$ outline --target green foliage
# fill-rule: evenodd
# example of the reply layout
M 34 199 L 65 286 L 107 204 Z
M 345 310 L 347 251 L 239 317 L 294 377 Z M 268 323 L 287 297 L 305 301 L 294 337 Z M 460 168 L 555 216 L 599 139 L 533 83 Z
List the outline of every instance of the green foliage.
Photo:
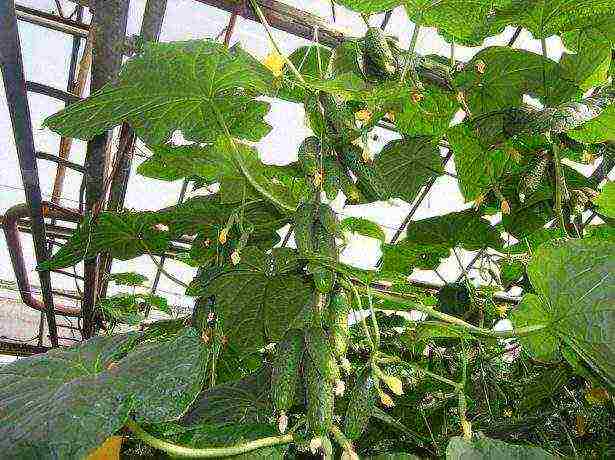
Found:
M 365 13 L 369 14 L 373 13 L 377 13 L 390 10 L 396 7 L 403 2 L 399 0 L 335 0 L 335 2 L 348 8 L 361 13 Z
M 158 423 L 178 419 L 194 400 L 200 389 L 204 375 L 204 366 L 208 353 L 196 330 L 188 328 L 174 340 L 160 345 L 138 346 L 139 335 L 131 333 L 106 337 L 100 336 L 66 350 L 57 349 L 46 354 L 18 360 L 0 368 L 1 391 L 2 396 L 0 406 L 3 422 L 0 426 L 0 444 L 4 450 L 17 458 L 82 458 L 124 425 L 129 416 L 146 423 Z
M 544 324 L 546 328 L 521 340 L 530 352 L 545 359 L 553 359 L 558 355 L 560 343 L 572 348 L 580 361 L 597 370 L 603 383 L 613 389 L 615 380 L 615 370 L 613 366 L 613 337 L 615 312 L 612 303 L 614 285 L 608 281 L 615 268 L 614 244 L 605 240 L 587 239 L 588 240 L 554 241 L 543 244 L 535 253 L 527 271 L 536 294 L 526 294 L 519 309 L 513 313 L 513 321 L 517 327 L 533 324 Z
M 237 266 L 228 268 L 212 278 L 209 274 L 204 273 L 193 281 L 186 294 L 200 297 L 215 296 L 217 313 L 224 322 L 230 344 L 238 349 L 247 351 L 257 349 L 272 341 L 276 341 L 282 338 L 286 330 L 293 327 L 301 327 L 305 321 L 305 308 L 309 306 L 312 297 L 309 284 L 300 273 L 301 264 L 296 253 L 289 249 L 277 249 L 271 254 L 267 254 L 253 247 L 248 247 L 241 253 L 241 261 Z
M 299 47 L 288 56 L 289 59 L 301 73 L 304 78 L 316 80 L 321 78 L 325 75 L 332 52 L 327 47 L 317 45 Z M 305 100 L 306 94 L 305 90 L 291 78 L 285 78 L 281 86 L 276 95 L 278 97 L 292 102 L 301 103 Z
M 585 0 L 581 1 L 569 0 L 551 0 L 547 2 L 540 0 L 524 0 L 516 2 L 501 2 L 502 7 L 496 9 L 496 13 L 490 20 L 493 24 L 502 25 L 511 24 L 526 28 L 537 38 L 543 38 L 590 26 L 594 27 L 610 20 L 615 11 L 613 3 L 607 0 Z
M 576 87 L 569 81 L 560 79 L 557 71 L 558 64 L 539 55 L 528 51 L 516 50 L 506 47 L 488 47 L 476 54 L 466 65 L 465 70 L 456 76 L 455 85 L 465 92 L 468 106 L 474 116 L 500 110 L 521 106 L 523 94 L 528 94 L 541 98 L 548 105 L 556 104 L 568 100 L 577 95 Z M 549 89 L 549 96 L 545 99 L 545 76 L 547 80 L 546 85 Z
M 607 182 L 604 186 L 600 194 L 594 201 L 594 202 L 598 207 L 599 212 L 606 216 L 611 218 L 615 218 L 615 182 Z
M 45 125 L 62 135 L 86 140 L 124 122 L 129 122 L 142 140 L 151 145 L 159 145 L 168 141 L 173 131 L 180 129 L 187 140 L 198 142 L 211 142 L 225 133 L 225 125 L 232 136 L 258 141 L 272 129 L 262 120 L 268 111 L 269 104 L 254 100 L 256 96 L 266 93 L 270 90 L 272 75 L 266 68 L 239 47 L 229 49 L 211 40 L 195 40 L 193 41 L 158 44 L 145 44 L 143 53 L 128 62 L 124 67 L 116 83 L 110 83 L 84 101 L 74 104 L 46 120 Z
M 168 246 L 170 241 L 169 232 L 156 227 L 160 222 L 159 216 L 153 212 L 137 212 L 126 211 L 118 213 L 110 212 L 102 212 L 93 223 L 91 216 L 87 216 L 81 223 L 66 244 L 59 249 L 50 260 L 41 263 L 37 268 L 41 270 L 59 269 L 74 265 L 80 261 L 90 259 L 102 252 L 109 252 L 112 257 L 122 260 L 128 260 L 144 254 L 162 254 Z
M 518 446 L 506 443 L 498 440 L 482 437 L 474 442 L 469 442 L 460 437 L 455 437 L 451 439 L 446 451 L 446 460 L 459 460 L 463 459 L 472 460 L 493 460 L 500 459 L 504 460 L 513 459 L 542 460 L 549 460 L 557 458 L 544 450 L 536 447 L 522 446 Z
M 394 108 L 395 125 L 402 134 L 408 136 L 432 136 L 435 138 L 440 138 L 448 128 L 455 114 L 460 109 L 459 104 L 450 92 L 433 85 L 427 85 L 419 94 L 421 95 L 415 99 L 409 98 L 404 99 L 398 108 Z
M 128 286 L 140 286 L 149 279 L 141 274 L 133 272 L 123 272 L 121 273 L 114 273 L 108 276 L 108 280 L 113 282 L 117 285 Z
M 612 456 L 607 447 L 615 437 L 611 401 L 593 402 L 585 395 L 615 390 L 613 315 L 613 186 L 608 182 L 598 194 L 598 181 L 557 162 L 560 158 L 589 165 L 598 156 L 607 165 L 613 136 L 612 49 L 615 43 L 612 2 L 559 0 L 385 1 L 341 0 L 336 2 L 363 14 L 368 27 L 365 36 L 342 41 L 333 51 L 317 44 L 295 49 L 280 76 L 236 46 L 229 48 L 211 39 L 147 45 L 127 62 L 116 81 L 46 120 L 46 125 L 62 136 L 86 139 L 127 121 L 153 153 L 137 168 L 140 175 L 164 181 L 187 180 L 208 193 L 158 211 L 88 213 L 67 243 L 38 269 L 66 268 L 105 252 L 118 259 L 165 254 L 199 269 L 186 294 L 196 297 L 194 316 L 144 325 L 144 333 L 95 338 L 78 347 L 23 360 L 0 368 L 0 446 L 24 458 L 81 458 L 133 417 L 157 438 L 189 448 L 224 448 L 267 439 L 281 444 L 251 450 L 236 458 L 299 458 L 320 439 L 322 452 L 374 458 L 477 458 L 552 458 L 535 444 L 563 456 Z M 467 62 L 406 50 L 367 16 L 402 6 L 418 26 L 434 27 L 449 44 L 476 45 L 510 25 L 526 27 L 536 39 L 558 35 L 567 47 L 560 62 L 510 46 L 487 46 Z M 401 240 L 387 245 L 383 228 L 362 216 L 339 220 L 328 203 L 342 191 L 348 204 L 365 204 L 397 198 L 413 204 L 423 186 L 445 173 L 440 155 L 453 154 L 458 187 L 472 208 L 410 222 Z M 264 96 L 302 104 L 312 133 L 300 144 L 297 163 L 265 165 L 254 145 L 272 129 L 264 120 L 269 108 Z M 166 299 L 136 290 L 147 279 L 135 273 L 116 273 L 108 280 L 134 289 L 98 300 L 98 318 L 110 333 L 119 322 L 135 328 L 151 308 L 170 313 Z M 474 287 L 469 278 L 437 288 L 409 277 L 415 269 L 434 270 L 457 250 L 478 251 L 471 274 L 493 284 Z M 376 269 L 364 270 L 339 262 L 344 231 L 378 239 L 383 255 Z M 578 215 L 596 210 L 605 223 L 580 229 Z M 524 291 L 518 305 L 503 304 L 500 292 L 514 286 Z M 396 131 L 380 151 L 369 151 L 381 135 L 379 126 Z M 502 318 L 513 320 L 513 331 L 496 332 L 491 328 Z M 278 246 L 287 224 L 283 247 L 293 231 L 297 250 Z M 178 130 L 191 145 L 173 145 L 169 139 Z M 538 99 L 544 109 L 523 105 L 526 95 Z
M 417 137 L 391 141 L 377 154 L 373 166 L 381 180 L 387 184 L 388 193 L 391 198 L 400 198 L 410 203 L 414 200 L 421 187 L 431 178 L 442 174 L 443 170 L 437 145 L 431 137 Z M 412 170 L 412 174 L 407 173 Z
M 487 35 L 494 35 L 500 31 L 492 28 L 485 28 L 485 24 L 494 7 L 507 2 L 500 0 L 475 0 L 471 1 L 455 0 L 444 0 L 436 3 L 429 0 L 405 0 L 405 6 L 411 20 L 426 26 L 437 27 L 440 33 L 459 43 L 466 45 L 478 45 Z
M 511 161 L 509 155 L 502 149 L 489 150 L 489 148 L 484 146 L 469 124 L 463 123 L 452 128 L 447 132 L 447 137 L 453 151 L 455 164 L 460 190 L 467 201 L 472 201 L 487 193 L 492 186 L 498 183 L 499 178 L 504 174 Z
M 421 220 L 414 222 L 408 229 L 403 242 L 433 246 L 443 246 L 449 248 L 462 247 L 471 251 L 485 247 L 498 248 L 502 246 L 502 242 L 499 233 L 473 209 L 467 210 Z

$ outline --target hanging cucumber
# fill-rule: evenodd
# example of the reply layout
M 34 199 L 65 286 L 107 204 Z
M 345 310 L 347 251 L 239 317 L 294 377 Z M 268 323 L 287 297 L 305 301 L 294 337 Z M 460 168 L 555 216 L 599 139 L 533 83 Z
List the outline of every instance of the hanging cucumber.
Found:
M 285 335 L 283 340 L 277 345 L 272 369 L 271 384 L 271 396 L 275 410 L 282 415 L 292 406 L 294 401 L 296 388 L 299 382 L 300 374 L 300 365 L 302 360 L 304 349 L 304 334 L 302 330 L 294 329 L 290 329 Z
M 345 417 L 344 432 L 349 439 L 353 440 L 359 438 L 366 427 L 369 419 L 372 414 L 378 397 L 377 378 L 374 376 L 370 367 L 366 366 L 360 374 L 351 393 L 350 399 Z
M 312 326 L 305 331 L 304 337 L 306 353 L 317 368 L 317 372 L 320 374 L 321 380 L 327 380 L 333 383 L 340 379 L 340 371 L 333 354 L 327 337 L 321 326 Z
M 296 245 L 299 253 L 305 257 L 311 257 L 315 251 L 315 221 L 319 212 L 318 203 L 315 203 L 312 199 L 299 205 L 295 213 L 294 222 L 295 222 L 294 235 Z
M 386 36 L 382 29 L 375 27 L 369 27 L 363 40 L 363 49 L 366 60 L 367 73 L 371 73 L 385 77 L 391 77 L 397 72 L 398 68 L 396 59 L 392 51 Z
M 540 185 L 548 168 L 550 160 L 548 154 L 542 154 L 530 167 L 526 174 L 521 178 L 519 186 L 519 198 L 522 203 L 526 200 L 524 199 L 536 191 Z
M 310 354 L 306 353 L 303 360 L 303 377 L 306 393 L 307 412 L 306 416 L 309 430 L 316 436 L 322 436 L 328 433 L 331 427 L 334 407 L 334 383 L 329 379 L 322 379 L 320 368 L 317 363 L 313 361 Z
M 348 317 L 351 311 L 347 296 L 342 289 L 339 289 L 331 295 L 327 310 L 326 320 L 329 330 L 329 339 L 332 350 L 335 356 L 340 359 L 345 357 L 348 348 L 349 336 L 349 332 Z
M 307 268 L 311 274 L 312 272 L 314 284 L 317 290 L 322 293 L 329 293 L 334 287 L 337 277 L 335 269 L 335 264 L 338 258 L 338 251 L 335 240 L 335 235 L 326 230 L 321 224 L 316 231 L 314 245 L 316 253 L 322 260 L 319 264 L 313 263 Z
M 321 167 L 322 151 L 322 145 L 319 139 L 314 136 L 310 136 L 303 141 L 299 147 L 298 152 L 298 161 L 302 170 L 307 177 L 313 177 L 317 174 Z
M 299 205 L 295 215 L 295 240 L 299 253 L 306 258 L 321 257 L 320 263 L 313 262 L 308 264 L 308 272 L 312 274 L 315 286 L 318 291 L 324 293 L 330 292 L 334 285 L 336 280 L 335 264 L 338 257 L 338 252 L 335 239 L 338 229 L 337 218 L 328 205 L 310 201 Z
M 309 125 L 316 137 L 323 139 L 345 140 L 350 141 L 359 137 L 362 133 L 356 127 L 354 119 L 354 113 L 343 99 L 336 97 L 324 92 L 318 92 L 320 93 L 308 95 L 304 104 L 306 115 Z

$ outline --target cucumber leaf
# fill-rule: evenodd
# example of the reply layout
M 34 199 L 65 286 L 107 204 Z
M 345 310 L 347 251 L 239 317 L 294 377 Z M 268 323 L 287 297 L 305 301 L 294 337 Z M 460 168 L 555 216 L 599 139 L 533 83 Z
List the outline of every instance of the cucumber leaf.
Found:
M 137 345 L 139 335 L 133 333 L 111 336 L 98 336 L 68 349 L 55 349 L 44 354 L 18 360 L 0 367 L 0 448 L 17 458 L 57 459 L 78 459 L 83 458 L 124 425 L 131 413 L 139 423 L 155 423 L 176 420 L 183 414 L 199 393 L 205 373 L 208 351 L 195 328 L 188 327 L 172 340 L 157 344 Z

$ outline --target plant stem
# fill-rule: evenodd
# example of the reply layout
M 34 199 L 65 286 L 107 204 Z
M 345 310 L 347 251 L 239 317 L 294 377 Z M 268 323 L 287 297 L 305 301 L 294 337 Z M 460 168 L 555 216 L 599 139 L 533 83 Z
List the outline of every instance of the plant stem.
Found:
M 379 328 L 376 317 L 376 314 L 374 310 L 373 305 L 371 291 L 370 287 L 368 285 L 368 299 L 370 312 L 370 316 L 374 332 L 374 336 L 376 347 L 379 348 L 381 340 L 380 339 L 380 333 Z
M 404 85 L 407 74 L 412 61 L 414 61 L 414 57 L 413 57 L 415 50 L 420 29 L 420 19 L 416 19 L 418 20 L 414 23 L 414 26 L 408 51 L 409 55 L 408 59 L 406 59 L 402 73 L 400 82 Z
M 371 352 L 375 352 L 376 348 L 374 343 L 371 337 L 367 323 L 363 314 L 361 320 L 364 331 L 369 343 Z M 360 296 L 354 283 L 348 281 L 347 285 L 351 290 L 356 301 L 358 305 L 358 309 L 361 310 L 362 308 Z
M 235 141 L 231 135 L 227 125 L 217 107 L 212 106 L 216 114 L 219 123 L 225 132 L 227 138 L 235 154 L 233 158 L 235 163 L 251 185 L 264 197 L 283 210 L 289 212 L 293 212 L 296 210 L 272 195 L 260 184 L 254 179 L 243 160 L 241 153 L 238 148 Z
M 562 202 L 563 201 L 562 197 L 565 187 L 563 181 L 563 172 L 561 166 L 561 161 L 559 153 L 559 145 L 556 139 L 552 144 L 553 157 L 555 177 L 555 212 L 559 227 L 560 227 L 564 235 L 568 235 L 564 218 Z
M 459 326 L 467 330 L 472 334 L 479 336 L 498 338 L 510 338 L 527 336 L 546 328 L 546 325 L 533 325 L 508 331 L 496 331 L 479 327 L 466 322 L 461 319 L 439 311 L 427 306 L 413 303 L 411 308 L 428 314 L 445 322 Z M 407 298 L 404 294 L 387 291 L 375 288 L 371 288 L 372 295 L 384 299 L 400 303 L 413 299 Z M 361 285 L 354 289 L 367 294 L 367 288 Z
M 307 85 L 301 74 L 290 60 L 286 55 L 282 53 L 273 36 L 271 28 L 268 22 L 258 4 L 256 0 L 250 0 L 250 3 L 252 6 L 264 28 L 273 46 L 276 51 L 284 60 L 288 66 L 295 75 L 299 81 L 305 85 Z
M 163 274 L 169 279 L 179 285 L 185 288 L 188 288 L 188 284 L 185 283 L 180 280 L 173 275 L 166 271 L 161 263 L 158 262 L 152 254 L 148 252 L 148 255 L 152 261 L 160 271 Z
M 421 366 L 409 362 L 403 361 L 399 358 L 397 360 L 398 362 L 411 368 L 416 371 L 421 372 L 431 377 L 436 380 L 440 381 L 453 387 L 458 393 L 462 388 L 461 384 L 440 375 L 432 372 L 426 369 Z
M 290 433 L 280 436 L 263 438 L 248 442 L 227 447 L 207 448 L 192 448 L 173 444 L 157 438 L 146 432 L 133 420 L 129 419 L 125 424 L 136 436 L 147 444 L 155 448 L 163 451 L 176 457 L 185 458 L 202 458 L 225 457 L 237 455 L 252 451 L 260 448 L 283 444 L 287 444 L 293 442 L 293 435 Z

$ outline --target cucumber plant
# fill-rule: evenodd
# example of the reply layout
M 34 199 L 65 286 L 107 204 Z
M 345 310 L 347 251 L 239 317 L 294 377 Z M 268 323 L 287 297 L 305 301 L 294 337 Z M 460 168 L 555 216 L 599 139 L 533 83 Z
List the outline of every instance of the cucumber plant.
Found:
M 96 309 L 104 328 L 88 342 L 0 366 L 0 445 L 5 459 L 84 458 L 112 435 L 125 436 L 123 454 L 165 458 L 466 458 L 556 458 L 569 455 L 608 458 L 614 454 L 615 328 L 615 223 L 613 187 L 570 166 L 600 158 L 609 166 L 615 153 L 613 66 L 613 2 L 544 2 L 336 0 L 365 17 L 403 5 L 415 25 L 408 50 L 382 29 L 370 26 L 363 37 L 346 40 L 333 50 L 314 44 L 261 63 L 237 45 L 230 48 L 212 39 L 147 44 L 124 65 L 116 81 L 45 120 L 45 126 L 62 136 L 86 140 L 125 122 L 153 154 L 137 168 L 141 175 L 158 180 L 189 180 L 199 187 L 220 186 L 177 205 L 157 211 L 105 211 L 85 217 L 70 239 L 39 270 L 67 268 L 104 252 L 122 260 L 169 253 L 198 272 L 185 291 L 196 299 L 194 315 L 145 324 L 140 332 L 112 333 L 118 323 L 141 323 L 145 315 L 138 303 L 169 312 L 164 299 L 133 292 L 143 277 L 117 273 L 112 279 L 132 287 L 133 293 L 102 299 Z M 334 199 L 344 197 L 346 205 L 422 200 L 422 190 L 447 173 L 444 164 L 452 156 L 465 209 L 411 222 L 402 238 L 386 239 L 382 226 L 365 218 L 344 218 Z M 281 166 L 263 164 L 254 145 L 273 129 L 265 119 L 273 97 L 302 105 L 311 134 L 298 146 L 297 161 Z M 486 47 L 465 63 L 449 57 L 419 55 L 415 47 L 421 26 L 435 27 L 450 44 L 478 45 L 510 25 L 529 31 L 542 45 L 542 54 L 514 49 L 513 44 Z M 383 256 L 375 269 L 362 269 L 343 263 L 341 255 L 351 232 L 378 240 Z M 412 280 L 413 269 L 436 270 L 446 259 L 460 262 L 462 275 L 441 287 Z M 545 38 L 558 34 L 568 50 L 559 62 L 550 59 Z M 372 155 L 373 139 L 385 128 L 397 137 Z M 460 250 L 474 251 L 473 280 L 461 263 Z M 190 145 L 174 145 L 170 138 L 179 130 Z M 251 2 L 267 33 L 271 31 L 256 1 Z M 519 298 L 501 295 L 512 286 L 523 292 Z M 525 95 L 541 102 L 542 108 L 525 106 Z M 192 237 L 189 247 L 173 245 L 174 239 Z

